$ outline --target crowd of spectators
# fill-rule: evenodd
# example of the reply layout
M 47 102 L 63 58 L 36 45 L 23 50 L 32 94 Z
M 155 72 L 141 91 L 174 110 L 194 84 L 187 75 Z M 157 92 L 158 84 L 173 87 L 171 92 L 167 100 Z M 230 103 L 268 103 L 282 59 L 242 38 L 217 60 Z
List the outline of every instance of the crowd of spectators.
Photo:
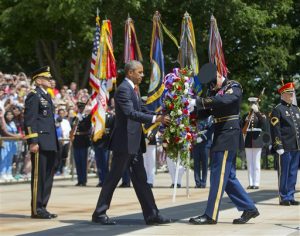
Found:
M 10 181 L 14 179 L 29 178 L 31 169 L 30 157 L 27 145 L 24 139 L 25 132 L 24 127 L 24 118 L 23 120 L 25 101 L 27 94 L 36 87 L 31 82 L 31 78 L 22 72 L 15 74 L 5 74 L 0 71 L 0 137 L 6 137 L 5 141 L 0 139 L 0 180 L 5 181 Z M 77 85 L 74 81 L 69 85 L 63 85 L 59 90 L 56 86 L 56 80 L 51 80 L 52 87 L 47 91 L 51 96 L 56 108 L 55 115 L 56 122 L 59 139 L 68 139 L 71 128 L 70 124 L 77 111 L 76 105 L 78 101 L 85 102 L 89 99 L 89 94 L 87 89 L 78 89 Z M 58 153 L 57 174 L 62 174 L 66 171 L 65 164 L 68 153 L 68 141 L 59 141 L 62 146 L 62 151 Z M 11 140 L 7 140 L 8 136 Z

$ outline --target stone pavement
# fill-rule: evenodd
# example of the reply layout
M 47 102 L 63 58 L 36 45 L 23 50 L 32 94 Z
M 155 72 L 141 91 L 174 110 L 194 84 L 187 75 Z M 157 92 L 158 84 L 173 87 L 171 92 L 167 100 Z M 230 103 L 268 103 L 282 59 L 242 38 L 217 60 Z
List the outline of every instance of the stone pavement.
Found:
M 250 220 L 246 225 L 233 225 L 232 220 L 241 216 L 225 193 L 221 205 L 218 224 L 201 226 L 191 225 L 187 222 L 189 218 L 203 213 L 206 205 L 209 188 L 203 189 L 194 189 L 193 172 L 190 173 L 190 196 L 186 197 L 186 188 L 177 189 L 176 203 L 172 203 L 172 196 L 173 190 L 168 187 L 171 185 L 169 173 L 160 173 L 156 175 L 154 193 L 158 207 L 163 215 L 176 220 L 173 224 L 157 226 L 146 226 L 143 220 L 140 207 L 133 188 L 116 188 L 108 215 L 117 220 L 117 226 L 102 226 L 91 222 L 91 216 L 97 201 L 100 189 L 95 187 L 97 183 L 97 178 L 89 178 L 88 187 L 75 187 L 75 181 L 67 180 L 55 181 L 48 208 L 49 212 L 58 213 L 59 218 L 48 220 L 30 219 L 30 183 L 22 183 L 0 186 L 0 235 L 62 235 L 66 236 L 73 235 L 197 235 L 292 235 L 300 235 L 300 206 L 282 206 L 278 205 L 277 188 L 277 176 L 275 170 L 263 170 L 261 177 L 261 186 L 259 190 L 252 190 L 248 191 L 255 202 L 261 214 L 258 218 Z M 237 176 L 245 188 L 248 184 L 247 177 L 247 171 L 242 170 L 237 172 Z M 299 185 L 298 181 L 296 200 L 300 201 Z M 185 175 L 182 182 L 185 187 Z

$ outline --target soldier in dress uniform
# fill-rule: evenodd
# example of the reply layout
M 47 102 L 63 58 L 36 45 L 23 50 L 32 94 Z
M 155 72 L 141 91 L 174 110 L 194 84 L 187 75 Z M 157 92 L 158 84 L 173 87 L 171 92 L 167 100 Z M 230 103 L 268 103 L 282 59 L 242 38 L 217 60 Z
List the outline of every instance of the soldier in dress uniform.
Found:
M 31 174 L 31 217 L 34 218 L 47 219 L 56 218 L 58 215 L 49 213 L 46 208 L 51 192 L 53 181 L 56 153 L 58 150 L 58 142 L 55 125 L 54 114 L 54 106 L 50 96 L 47 92 L 47 89 L 51 86 L 50 81 L 52 78 L 50 71 L 50 67 L 46 66 L 41 68 L 33 73 L 31 80 L 35 82 L 36 88 L 29 93 L 25 102 L 24 123 L 25 127 L 26 137 L 31 154 L 32 171 Z
M 86 103 L 80 101 L 77 103 L 78 111 L 77 116 L 73 119 L 72 124 L 72 131 L 77 124 L 76 132 L 74 134 L 74 141 L 73 138 L 73 134 L 71 134 L 71 139 L 73 142 L 74 157 L 75 163 L 78 182 L 75 186 L 86 186 L 87 180 L 87 165 L 88 153 L 88 149 L 91 145 L 90 134 L 91 136 L 91 114 L 87 115 L 84 110 Z
M 205 188 L 206 186 L 208 167 L 208 162 L 210 150 L 212 144 L 213 128 L 213 120 L 211 116 L 207 117 L 209 118 L 204 119 L 200 119 L 196 121 L 197 133 L 197 137 L 194 144 L 192 148 L 191 155 L 194 161 L 194 176 L 195 184 L 196 182 L 195 188 Z
M 294 196 L 300 156 L 300 114 L 299 107 L 292 104 L 295 91 L 294 83 L 290 82 L 282 86 L 278 91 L 281 95 L 281 102 L 273 110 L 271 114 L 271 130 L 273 147 L 279 155 L 278 166 L 279 190 L 279 201 L 280 205 L 288 206 L 291 205 L 299 205 L 299 202 L 295 200 Z
M 244 121 L 243 128 L 246 124 L 245 149 L 246 156 L 247 162 L 247 167 L 248 173 L 249 185 L 246 189 L 259 189 L 260 182 L 261 162 L 261 157 L 262 149 L 264 145 L 262 138 L 262 131 L 265 131 L 266 127 L 266 116 L 262 113 L 259 110 L 258 102 L 258 98 L 254 97 L 249 97 L 248 100 L 250 103 L 251 111 L 245 116 L 243 120 Z
M 96 141 L 93 141 L 93 145 L 95 153 L 95 159 L 97 167 L 97 172 L 99 181 L 96 187 L 102 187 L 102 186 L 107 175 L 109 171 L 109 154 L 110 152 L 108 148 L 109 142 L 110 137 L 113 129 L 115 117 L 114 111 L 109 109 L 107 109 L 105 116 L 105 131 L 101 138 Z
M 216 224 L 218 219 L 219 208 L 222 196 L 225 191 L 238 210 L 243 212 L 240 218 L 233 220 L 233 224 L 243 224 L 247 222 L 252 218 L 257 217 L 259 213 L 253 202 L 241 185 L 236 176 L 236 171 L 235 167 L 237 150 L 241 147 L 242 136 L 239 119 L 240 106 L 242 97 L 242 87 L 238 82 L 226 79 L 218 73 L 214 64 L 208 63 L 201 68 L 199 76 L 201 84 L 208 84 L 209 88 L 209 96 L 205 98 L 197 98 L 196 103 L 198 111 L 203 117 L 212 115 L 214 119 L 214 132 L 213 143 L 211 149 L 211 168 L 210 189 L 207 206 L 204 215 L 189 219 L 189 222 L 193 224 Z M 201 73 L 207 69 L 208 73 L 203 75 Z M 191 101 L 192 104 L 196 101 Z

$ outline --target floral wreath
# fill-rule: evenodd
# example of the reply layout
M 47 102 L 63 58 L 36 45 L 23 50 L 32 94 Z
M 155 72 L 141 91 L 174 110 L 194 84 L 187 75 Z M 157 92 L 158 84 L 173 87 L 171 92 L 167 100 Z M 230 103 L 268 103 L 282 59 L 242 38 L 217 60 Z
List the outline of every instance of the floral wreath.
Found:
M 190 97 L 194 94 L 192 89 L 193 79 L 192 74 L 192 70 L 185 68 L 184 69 L 174 68 L 172 73 L 167 74 L 164 79 L 165 88 L 163 96 L 162 112 L 165 114 L 169 114 L 171 121 L 169 126 L 160 126 L 160 131 L 163 135 L 163 146 L 169 158 L 177 160 L 179 153 L 181 162 L 184 165 L 188 164 L 189 153 L 191 149 L 191 144 L 194 138 L 194 130 L 195 132 L 194 122 L 191 123 L 190 118 L 189 103 Z

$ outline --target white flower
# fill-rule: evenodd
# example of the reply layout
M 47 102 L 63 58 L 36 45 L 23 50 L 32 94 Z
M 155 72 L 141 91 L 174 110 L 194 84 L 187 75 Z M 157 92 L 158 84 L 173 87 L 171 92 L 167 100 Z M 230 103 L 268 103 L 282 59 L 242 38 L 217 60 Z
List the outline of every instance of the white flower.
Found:
M 189 83 L 185 82 L 184 85 L 187 90 L 189 87 Z
M 179 126 L 180 128 L 184 128 L 184 124 L 180 124 Z
M 177 113 L 179 114 L 177 115 L 182 115 L 182 111 L 180 110 L 179 109 Z
M 174 116 L 175 115 L 174 111 L 171 111 L 170 114 L 170 116 Z
M 175 132 L 175 128 L 171 127 L 173 128 L 170 128 L 170 132 L 173 133 Z
M 188 94 L 188 89 L 185 89 L 184 92 L 184 94 Z

